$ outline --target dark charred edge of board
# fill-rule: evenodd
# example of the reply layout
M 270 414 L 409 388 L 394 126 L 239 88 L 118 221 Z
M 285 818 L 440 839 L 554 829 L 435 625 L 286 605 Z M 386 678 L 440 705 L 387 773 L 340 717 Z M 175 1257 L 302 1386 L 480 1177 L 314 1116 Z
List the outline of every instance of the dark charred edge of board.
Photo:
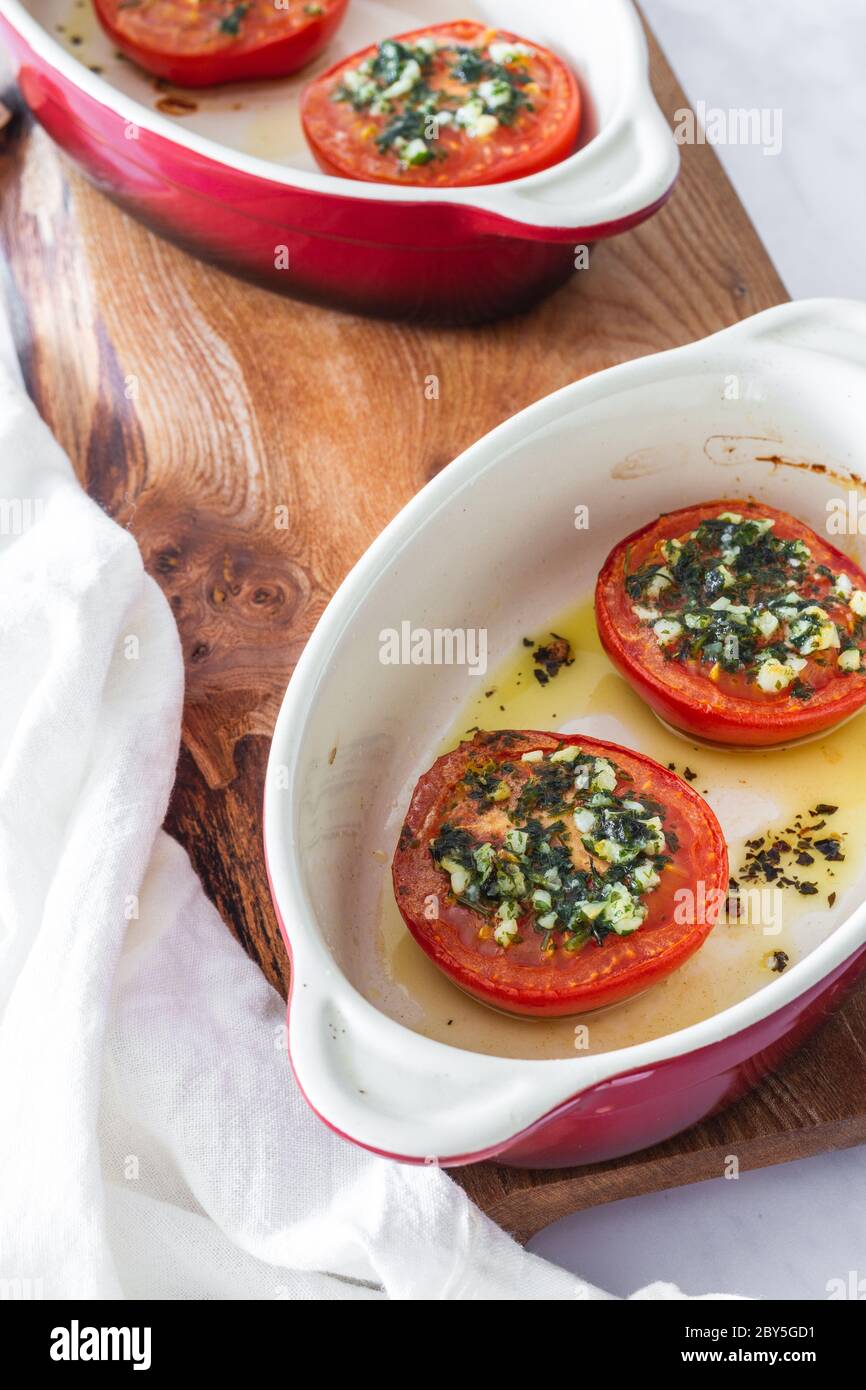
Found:
M 99 349 L 99 388 L 86 449 L 85 466 L 85 485 L 88 493 L 109 515 L 126 525 L 136 497 L 147 486 L 147 460 L 145 443 L 133 404 L 128 396 L 120 363 L 103 322 L 99 319 L 95 326 Z
M 261 800 L 269 743 L 263 736 L 247 735 L 234 746 L 238 775 L 230 787 L 210 788 L 188 749 L 182 748 L 164 827 L 187 851 L 205 892 L 246 952 L 257 963 L 269 982 L 286 999 L 290 980 L 289 956 L 282 942 L 270 896 L 263 847 Z M 246 855 L 239 854 L 237 828 L 239 822 L 247 822 Z
M 35 335 L 27 304 L 13 269 L 14 248 L 3 234 L 3 222 L 0 220 L 0 286 L 10 319 L 14 345 L 27 391 L 33 401 L 37 400 L 37 378 L 34 343 Z M 26 146 L 26 137 L 33 123 L 33 119 L 15 84 L 8 84 L 0 88 L 0 103 L 11 113 L 11 119 L 0 131 L 0 203 L 17 198 L 17 184 Z

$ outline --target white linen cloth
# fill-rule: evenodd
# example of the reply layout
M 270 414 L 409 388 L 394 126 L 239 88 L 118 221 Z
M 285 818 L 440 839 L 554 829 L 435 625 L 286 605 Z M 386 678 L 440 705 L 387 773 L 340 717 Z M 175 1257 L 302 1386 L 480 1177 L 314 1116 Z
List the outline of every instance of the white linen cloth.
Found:
M 0 1293 L 7 1297 L 195 1299 L 604 1299 L 608 1295 L 523 1250 L 481 1214 L 442 1170 L 400 1166 L 339 1141 L 307 1108 L 291 1075 L 281 1037 L 284 1004 L 244 954 L 205 897 L 183 850 L 161 830 L 178 752 L 183 683 L 181 652 L 173 618 L 157 585 L 145 574 L 135 541 L 84 495 L 67 459 L 25 395 L 0 307 L 0 996 Z M 653 1285 L 635 1297 L 684 1297 L 671 1285 Z

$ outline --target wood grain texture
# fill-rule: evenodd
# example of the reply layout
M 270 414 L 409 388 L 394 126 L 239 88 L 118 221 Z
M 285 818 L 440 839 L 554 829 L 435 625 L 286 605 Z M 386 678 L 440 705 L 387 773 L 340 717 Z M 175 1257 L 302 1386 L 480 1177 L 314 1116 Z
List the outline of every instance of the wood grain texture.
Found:
M 276 988 L 286 993 L 288 968 L 269 900 L 262 855 L 260 806 L 269 735 L 290 672 L 330 594 L 376 534 L 422 485 L 467 445 L 522 407 L 574 379 L 621 361 L 691 341 L 785 299 L 786 293 L 709 146 L 686 147 L 679 190 L 661 214 L 631 234 L 593 248 L 590 268 L 526 317 L 481 329 L 448 331 L 366 321 L 275 297 L 209 268 L 147 232 L 95 192 L 26 119 L 14 91 L 0 82 L 0 99 L 15 116 L 0 132 L 0 267 L 29 389 L 92 496 L 136 536 L 148 567 L 172 604 L 182 638 L 187 674 L 182 753 L 167 827 L 188 849 L 203 883 L 225 920 Z M 850 1078 L 861 1074 L 866 1037 L 866 994 L 861 993 L 790 1066 L 722 1116 L 647 1154 L 571 1173 L 525 1174 L 486 1164 L 461 1171 L 458 1178 L 478 1203 L 521 1237 L 576 1207 L 713 1175 L 732 1152 L 748 1167 L 866 1138 L 866 1098 Z M 668 67 L 654 48 L 652 77 L 667 113 L 686 103 Z M 440 399 L 426 400 L 423 382 L 433 372 L 440 378 Z

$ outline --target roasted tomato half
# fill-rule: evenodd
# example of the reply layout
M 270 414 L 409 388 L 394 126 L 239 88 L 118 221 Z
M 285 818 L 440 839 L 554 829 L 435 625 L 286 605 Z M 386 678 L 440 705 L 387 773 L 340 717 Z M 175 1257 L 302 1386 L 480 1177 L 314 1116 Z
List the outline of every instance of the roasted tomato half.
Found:
M 171 82 L 188 87 L 201 87 L 237 81 L 279 77 L 296 71 L 321 52 L 341 22 L 349 0 L 240 0 L 107 0 L 94 0 L 97 17 L 116 46 L 138 66 Z
M 558 162 L 574 151 L 580 120 L 580 97 L 575 78 L 561 61 L 541 46 L 467 20 L 415 30 L 372 46 L 339 63 L 312 82 L 303 96 L 302 117 L 305 133 L 318 163 L 325 171 L 352 179 L 441 187 L 479 185 L 519 178 Z
M 439 759 L 416 786 L 393 862 L 394 891 L 402 916 L 419 945 L 456 984 L 481 1001 L 514 1014 L 548 1017 L 576 1014 L 613 1004 L 647 989 L 686 961 L 706 939 L 724 903 L 728 885 L 727 852 L 719 824 L 706 802 L 679 777 L 637 752 L 577 735 L 506 731 L 480 734 Z
M 866 577 L 856 564 L 791 515 L 752 501 L 726 500 L 697 505 L 668 513 L 625 538 L 610 553 L 597 580 L 595 610 L 600 639 L 613 664 L 662 719 L 688 734 L 728 744 L 766 746 L 794 741 L 828 728 L 856 712 L 866 701 Z

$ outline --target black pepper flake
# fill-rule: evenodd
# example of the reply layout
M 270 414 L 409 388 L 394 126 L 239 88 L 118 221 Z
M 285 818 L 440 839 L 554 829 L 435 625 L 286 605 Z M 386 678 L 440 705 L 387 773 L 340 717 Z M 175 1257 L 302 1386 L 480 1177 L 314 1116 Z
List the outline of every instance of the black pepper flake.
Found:
M 768 960 L 769 968 L 776 973 L 782 973 L 789 963 L 789 957 L 787 953 L 781 950 L 777 950 L 771 954 Z
M 816 849 L 823 855 L 826 860 L 836 862 L 840 862 L 844 861 L 845 857 L 841 852 L 841 846 L 838 840 L 830 838 L 825 838 L 813 842 Z
M 683 776 L 687 781 L 692 782 L 697 779 L 698 773 L 686 766 L 683 771 Z
M 401 829 L 398 845 L 401 850 L 406 850 L 412 848 L 416 848 L 419 843 L 417 837 L 406 822 Z
M 790 871 L 791 860 L 799 867 L 808 867 L 816 863 L 815 852 L 820 853 L 826 862 L 841 862 L 846 858 L 842 850 L 842 837 L 837 835 L 816 839 L 813 835 L 827 825 L 824 818 L 804 826 L 802 813 L 798 813 L 794 820 L 794 828 L 788 826 L 784 834 L 790 835 L 793 842 L 781 837 L 773 838 L 771 834 L 760 836 L 746 842 L 747 853 L 739 874 L 746 880 L 774 883 L 779 887 L 792 888 L 802 895 L 811 896 L 819 892 L 818 884 L 810 881 L 802 881 Z M 821 803 L 808 812 L 808 816 L 834 814 L 838 808 L 827 803 Z M 782 862 L 789 856 L 788 864 Z

